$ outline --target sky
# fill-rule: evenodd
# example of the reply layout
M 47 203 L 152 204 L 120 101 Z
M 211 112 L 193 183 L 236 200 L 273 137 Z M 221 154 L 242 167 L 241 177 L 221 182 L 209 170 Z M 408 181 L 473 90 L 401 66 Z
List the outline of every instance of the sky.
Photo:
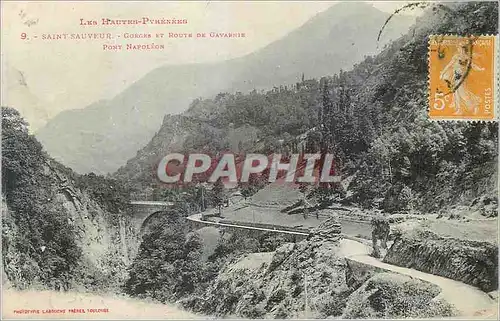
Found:
M 165 2 L 101 1 L 56 2 L 44 1 L 2 1 L 2 104 L 26 104 L 21 95 L 10 94 L 19 83 L 25 84 L 29 90 L 30 102 L 47 111 L 49 119 L 62 110 L 85 107 L 98 100 L 111 98 L 152 70 L 164 64 L 178 64 L 212 62 L 238 57 L 252 52 L 284 36 L 317 14 L 336 4 L 336 2 L 320 1 L 289 2 L 277 1 L 220 1 Z M 117 19 L 134 19 L 143 17 L 173 19 L 187 19 L 189 24 L 173 26 L 158 25 L 140 26 L 135 25 L 108 27 L 100 25 L 102 18 Z M 113 40 L 42 40 L 43 36 L 66 33 L 70 34 L 109 33 L 115 35 L 120 34 L 122 38 Z M 168 32 L 190 33 L 205 32 L 234 32 L 245 33 L 246 38 L 221 39 L 209 38 L 168 38 Z M 103 51 L 103 44 L 150 43 L 164 44 L 165 49 L 158 51 Z M 164 39 L 123 39 L 125 33 L 148 33 L 154 36 L 158 33 L 165 33 Z M 381 11 L 392 12 L 405 2 L 377 2 L 370 3 Z M 98 20 L 99 26 L 83 26 L 79 24 L 82 18 L 86 20 Z

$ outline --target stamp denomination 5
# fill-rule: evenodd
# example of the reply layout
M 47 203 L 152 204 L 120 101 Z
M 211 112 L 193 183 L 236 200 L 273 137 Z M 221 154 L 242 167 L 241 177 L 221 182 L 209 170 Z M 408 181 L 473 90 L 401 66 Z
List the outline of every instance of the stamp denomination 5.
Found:
M 434 35 L 429 38 L 429 118 L 436 120 L 496 120 L 495 99 L 495 54 L 496 36 L 472 36 L 466 37 L 445 35 L 447 36 Z

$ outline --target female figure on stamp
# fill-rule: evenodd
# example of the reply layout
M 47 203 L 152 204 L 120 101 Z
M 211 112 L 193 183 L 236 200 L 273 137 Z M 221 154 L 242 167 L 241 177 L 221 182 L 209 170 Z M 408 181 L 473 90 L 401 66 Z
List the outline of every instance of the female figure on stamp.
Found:
M 462 114 L 462 110 L 476 114 L 482 99 L 468 89 L 467 79 L 468 73 L 468 68 L 477 71 L 483 71 L 484 69 L 474 63 L 475 54 L 470 55 L 471 48 L 463 44 L 457 44 L 457 51 L 452 57 L 450 61 L 443 69 L 440 74 L 440 78 L 446 82 L 451 92 L 453 92 L 453 103 L 455 111 L 455 114 Z

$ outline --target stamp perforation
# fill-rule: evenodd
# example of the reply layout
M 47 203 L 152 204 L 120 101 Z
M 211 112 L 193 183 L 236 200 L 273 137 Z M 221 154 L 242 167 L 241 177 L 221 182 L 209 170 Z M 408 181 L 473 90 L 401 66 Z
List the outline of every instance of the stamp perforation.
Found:
M 499 90 L 498 71 L 498 35 L 487 34 L 463 36 L 451 34 L 430 34 L 428 38 L 428 44 L 427 61 L 428 65 L 427 90 L 427 113 L 431 121 L 493 122 L 498 121 L 498 94 Z M 484 99 L 467 85 L 468 80 L 477 87 L 476 82 L 466 78 L 473 69 L 480 72 L 489 69 L 485 75 L 492 74 L 491 78 L 484 75 L 485 81 L 491 81 L 491 89 L 489 95 L 483 94 L 487 98 L 493 95 L 491 100 Z M 451 43 L 445 48 L 454 53 L 448 60 L 446 67 L 439 69 L 440 75 L 436 82 L 436 66 L 432 64 L 438 64 L 434 55 L 436 42 L 438 40 L 438 59 L 444 59 L 445 54 L 441 55 L 441 43 L 445 39 Z M 491 56 L 490 66 L 482 68 L 476 65 L 475 55 L 479 55 L 474 50 L 473 44 L 479 44 L 483 41 L 488 44 L 487 40 L 491 40 L 491 48 L 485 49 L 479 53 Z M 449 92 L 439 91 L 443 86 L 443 80 L 447 85 Z M 441 102 L 438 109 L 435 103 L 436 99 Z M 449 104 L 455 108 L 455 113 L 451 112 Z M 442 79 L 445 73 L 449 74 L 448 79 Z M 470 43 L 469 48 L 462 44 L 466 42 Z M 473 107 L 473 115 L 469 111 L 469 107 Z M 466 114 L 462 114 L 462 105 Z M 454 95 L 449 99 L 448 95 Z M 454 103 L 446 103 L 451 100 Z M 449 85 L 452 81 L 454 86 Z M 436 110 L 444 112 L 436 112 Z

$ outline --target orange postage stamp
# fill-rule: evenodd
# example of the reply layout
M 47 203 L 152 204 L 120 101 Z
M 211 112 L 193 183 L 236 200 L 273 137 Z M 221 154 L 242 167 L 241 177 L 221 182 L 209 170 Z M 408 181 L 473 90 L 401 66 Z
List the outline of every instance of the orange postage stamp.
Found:
M 447 35 L 432 35 L 429 40 L 429 117 L 433 120 L 496 120 L 495 100 L 496 86 L 495 77 L 496 71 L 495 56 L 496 36 L 471 36 L 467 37 Z

